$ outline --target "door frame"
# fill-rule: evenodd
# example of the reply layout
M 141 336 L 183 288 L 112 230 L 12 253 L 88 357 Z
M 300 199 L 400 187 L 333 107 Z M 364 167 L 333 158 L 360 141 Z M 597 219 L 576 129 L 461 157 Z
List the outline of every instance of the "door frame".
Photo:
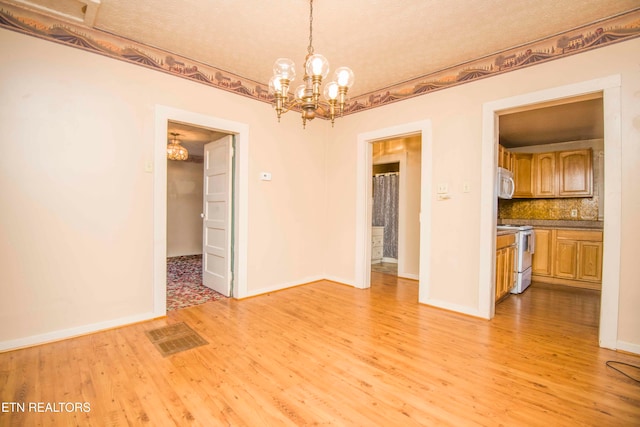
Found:
M 242 298 L 247 296 L 247 268 L 248 194 L 248 171 L 249 125 L 216 117 L 162 105 L 155 105 L 153 170 L 153 314 L 158 317 L 166 315 L 166 235 L 167 217 L 166 213 L 167 189 L 167 166 L 166 153 L 168 122 L 174 121 L 235 135 L 235 172 L 234 201 L 235 208 L 234 217 L 235 227 L 234 252 L 235 258 L 233 298 Z
M 606 77 L 534 92 L 490 102 L 483 104 L 482 173 L 480 224 L 479 282 L 478 286 L 480 315 L 488 319 L 494 318 L 495 310 L 495 232 L 497 213 L 496 179 L 498 143 L 498 115 L 502 111 L 520 107 L 533 106 L 540 103 L 596 93 L 602 93 L 603 100 L 605 169 L 604 178 L 605 199 L 604 208 L 603 276 L 602 280 L 599 343 L 601 347 L 617 349 L 620 273 L 621 237 L 621 189 L 622 185 L 621 166 L 621 75 L 613 75 Z
M 431 120 L 424 120 L 390 127 L 359 134 L 357 138 L 356 220 L 355 229 L 356 233 L 355 258 L 356 264 L 355 287 L 362 289 L 369 288 L 371 283 L 371 244 L 372 200 L 372 184 L 371 175 L 373 164 L 372 147 L 374 142 L 421 134 L 421 180 L 420 222 L 419 301 L 424 302 L 428 299 L 430 278 L 430 270 L 429 257 L 431 245 L 430 225 L 432 166 L 432 141 Z

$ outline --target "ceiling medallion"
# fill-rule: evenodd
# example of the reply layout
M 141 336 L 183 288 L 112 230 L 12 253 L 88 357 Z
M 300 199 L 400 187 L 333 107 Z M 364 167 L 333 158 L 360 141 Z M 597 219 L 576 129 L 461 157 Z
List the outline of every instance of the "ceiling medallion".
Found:
M 167 158 L 170 160 L 174 160 L 183 161 L 188 159 L 188 152 L 186 148 L 180 145 L 180 141 L 176 138 L 181 134 L 175 133 L 170 133 L 173 137 L 167 146 Z
M 290 83 L 294 81 L 296 75 L 294 62 L 286 58 L 278 58 L 273 67 L 274 74 L 269 83 L 269 91 L 274 97 L 274 105 L 279 122 L 281 115 L 298 106 L 302 112 L 303 129 L 306 125 L 306 122 L 312 120 L 316 115 L 320 102 L 320 90 L 322 82 L 327 76 L 329 72 L 329 64 L 326 58 L 320 54 L 314 54 L 312 43 L 313 0 L 310 0 L 309 39 L 308 53 L 305 59 L 305 73 L 303 79 L 304 83 L 297 87 L 292 98 L 288 93 Z M 354 83 L 354 73 L 349 67 L 340 67 L 335 71 L 334 80 L 327 84 L 324 89 L 324 96 L 329 107 L 329 117 L 333 126 L 336 113 L 337 106 L 341 115 L 343 112 L 348 90 Z

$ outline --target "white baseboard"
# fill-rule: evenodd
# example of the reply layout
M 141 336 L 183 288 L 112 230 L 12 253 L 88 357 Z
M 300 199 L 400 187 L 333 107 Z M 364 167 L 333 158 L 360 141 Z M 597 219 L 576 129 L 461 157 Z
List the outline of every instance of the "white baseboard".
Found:
M 17 339 L 0 342 L 0 352 L 57 341 L 74 337 L 84 335 L 131 324 L 158 318 L 155 313 L 149 312 L 111 320 L 75 327 Z
M 356 287 L 355 282 L 356 281 L 350 280 L 349 280 L 335 276 L 325 276 L 324 279 L 330 281 L 349 286 Z
M 397 264 L 398 263 L 398 259 L 394 258 L 387 257 L 383 257 L 382 260 L 383 263 L 393 263 Z
M 300 280 L 300 281 L 284 283 L 254 290 L 249 290 L 246 297 L 251 297 L 282 290 L 289 288 L 298 286 L 317 281 L 325 279 L 325 276 L 312 276 Z
M 419 280 L 419 275 L 415 274 L 407 273 L 398 273 L 398 277 L 403 278 L 405 278 L 415 280 Z
M 640 344 L 636 344 L 622 341 L 618 340 L 617 343 L 617 349 L 620 350 L 631 353 L 635 354 L 640 355 Z
M 419 303 L 450 311 L 468 315 L 474 317 L 483 318 L 477 308 L 468 307 L 437 300 L 432 299 L 428 299 L 425 301 L 419 301 Z

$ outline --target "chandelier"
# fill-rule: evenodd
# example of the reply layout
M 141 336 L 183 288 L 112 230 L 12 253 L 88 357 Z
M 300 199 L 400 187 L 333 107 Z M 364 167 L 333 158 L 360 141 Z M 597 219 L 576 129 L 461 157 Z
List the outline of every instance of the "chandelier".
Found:
M 181 160 L 183 161 L 188 159 L 188 152 L 186 148 L 180 145 L 180 141 L 177 140 L 177 136 L 181 134 L 175 133 L 170 133 L 173 137 L 171 141 L 167 144 L 167 158 L 170 160 Z
M 323 81 L 329 73 L 329 63 L 323 55 L 314 53 L 312 42 L 313 6 L 313 0 L 310 0 L 309 35 L 309 44 L 305 61 L 305 72 L 302 84 L 296 88 L 292 98 L 289 94 L 289 87 L 296 77 L 295 66 L 292 60 L 285 58 L 276 59 L 273 70 L 274 74 L 269 83 L 269 91 L 274 97 L 274 105 L 279 122 L 281 115 L 298 106 L 302 113 L 303 129 L 308 121 L 313 120 L 320 105 L 320 89 Z M 335 71 L 334 80 L 326 85 L 323 92 L 328 107 L 328 114 L 333 127 L 337 106 L 341 115 L 343 112 L 348 90 L 354 83 L 354 73 L 349 67 L 340 67 Z

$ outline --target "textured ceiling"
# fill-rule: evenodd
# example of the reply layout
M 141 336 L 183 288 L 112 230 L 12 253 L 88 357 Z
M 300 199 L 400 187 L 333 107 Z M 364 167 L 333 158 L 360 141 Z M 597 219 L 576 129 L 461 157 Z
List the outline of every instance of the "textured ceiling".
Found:
M 344 65 L 351 67 L 355 74 L 355 84 L 350 92 L 351 96 L 366 94 L 459 64 L 542 39 L 640 7 L 640 0 L 319 0 L 315 0 L 313 18 L 313 45 L 316 52 L 327 56 L 333 70 Z M 273 61 L 280 57 L 288 57 L 296 61 L 298 74 L 303 75 L 301 67 L 309 41 L 309 0 L 2 0 L 9 3 L 38 10 L 60 19 L 71 21 L 203 63 L 256 82 L 266 84 L 271 77 Z
M 326 0 L 316 0 L 314 4 L 313 25 L 313 44 L 316 52 L 326 56 L 333 70 L 344 65 L 351 67 L 357 76 L 351 96 L 367 93 L 458 64 L 540 39 L 639 7 L 639 0 Z M 80 19 L 84 17 L 83 6 L 88 5 L 86 25 L 207 64 L 260 83 L 267 83 L 271 76 L 273 62 L 280 56 L 295 60 L 300 75 L 309 40 L 309 2 L 305 0 L 10 0 L 6 3 L 16 3 L 60 13 L 61 18 Z

